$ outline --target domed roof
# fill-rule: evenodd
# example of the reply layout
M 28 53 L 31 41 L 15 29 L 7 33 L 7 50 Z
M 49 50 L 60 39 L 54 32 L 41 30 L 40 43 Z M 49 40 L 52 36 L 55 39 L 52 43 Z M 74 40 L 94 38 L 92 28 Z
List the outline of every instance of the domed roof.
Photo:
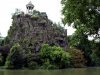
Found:
M 34 7 L 34 6 L 31 1 L 25 6 L 28 7 Z

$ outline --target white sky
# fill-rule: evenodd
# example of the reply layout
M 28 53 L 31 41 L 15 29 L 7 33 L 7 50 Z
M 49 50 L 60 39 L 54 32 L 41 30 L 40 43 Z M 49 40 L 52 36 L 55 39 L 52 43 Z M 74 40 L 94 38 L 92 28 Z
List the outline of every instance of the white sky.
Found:
M 20 9 L 25 12 L 26 12 L 26 4 L 31 0 L 0 0 L 0 31 L 1 35 L 5 37 L 7 34 L 7 30 L 8 32 L 10 25 L 11 27 L 12 19 L 11 20 L 12 13 L 14 13 L 16 8 Z M 59 22 L 61 21 L 61 6 L 60 1 L 62 0 L 32 0 L 30 1 L 34 4 L 35 8 L 33 9 L 39 10 L 41 12 L 46 12 L 49 18 L 50 19 L 54 22 L 58 23 Z M 74 30 L 72 28 L 68 27 L 67 30 L 68 28 L 68 35 L 72 34 Z

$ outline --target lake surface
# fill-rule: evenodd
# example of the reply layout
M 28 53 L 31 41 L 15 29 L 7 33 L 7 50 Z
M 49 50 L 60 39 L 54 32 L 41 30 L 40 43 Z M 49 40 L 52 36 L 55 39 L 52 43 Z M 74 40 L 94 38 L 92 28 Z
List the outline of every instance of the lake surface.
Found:
M 100 75 L 100 68 L 78 68 L 76 69 L 72 69 L 58 70 L 0 70 L 0 75 Z

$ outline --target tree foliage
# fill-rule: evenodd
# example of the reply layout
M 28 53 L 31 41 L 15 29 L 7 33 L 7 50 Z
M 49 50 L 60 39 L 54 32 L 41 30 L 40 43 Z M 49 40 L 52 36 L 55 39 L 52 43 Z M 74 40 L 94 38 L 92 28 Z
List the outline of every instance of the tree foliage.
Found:
M 75 48 L 80 50 L 84 52 L 85 59 L 87 60 L 87 65 L 89 65 L 87 66 L 92 65 L 91 55 L 92 51 L 94 48 L 94 41 L 89 41 L 88 39 L 88 35 L 84 34 L 84 29 L 77 29 L 74 34 L 68 37 L 69 41 L 69 44 L 71 48 Z
M 44 64 L 47 69 L 49 68 L 47 67 L 51 68 L 49 67 L 56 68 L 65 68 L 69 67 L 70 63 L 70 59 L 71 57 L 69 53 L 64 51 L 62 48 L 54 46 L 53 47 L 48 45 L 49 44 L 44 44 L 41 49 L 40 54 L 40 55 L 43 60 L 43 66 Z
M 77 49 L 70 49 L 69 52 L 71 55 L 71 66 L 74 67 L 84 67 L 86 62 L 85 58 L 84 57 L 84 53 L 81 51 Z
M 100 66 L 100 43 L 96 43 L 95 46 L 95 47 L 92 54 L 91 55 L 92 60 L 93 62 L 96 66 Z
M 99 22 L 100 16 L 100 11 L 98 9 L 100 6 L 100 1 L 98 0 L 63 0 L 61 1 L 62 5 L 62 13 L 64 16 L 63 20 L 62 20 L 65 25 L 68 24 L 69 26 L 73 26 L 75 29 L 76 27 L 76 29 L 75 33 L 71 36 L 68 38 L 70 38 L 69 42 L 70 40 L 70 45 L 73 47 L 80 49 L 83 51 L 84 51 L 85 58 L 86 58 L 89 65 L 93 63 L 94 62 L 91 62 L 91 53 L 93 58 L 92 59 L 94 59 L 94 55 L 95 56 L 99 58 L 95 51 L 93 51 L 97 49 L 98 52 L 99 45 L 96 45 L 96 42 L 95 42 L 97 39 L 100 40 L 100 20 Z M 88 37 L 91 36 L 94 38 L 92 41 L 89 41 Z
M 67 22 L 70 26 L 73 22 L 73 27 L 76 27 L 74 28 L 79 29 L 83 27 L 84 29 L 84 33 L 91 35 L 92 33 L 92 35 L 97 34 L 98 36 L 98 32 L 100 27 L 100 23 L 99 18 L 100 20 L 100 14 L 97 10 L 97 9 L 100 5 L 100 1 L 98 0 L 62 0 L 62 2 L 61 2 L 63 7 L 62 14 L 64 15 L 64 19 L 63 20 L 64 24 L 67 24 Z
M 24 55 L 22 54 L 24 54 L 22 49 L 20 45 L 19 44 L 15 44 L 10 50 L 10 52 L 7 58 L 5 65 L 6 68 L 13 69 L 18 69 L 23 67 L 24 63 Z

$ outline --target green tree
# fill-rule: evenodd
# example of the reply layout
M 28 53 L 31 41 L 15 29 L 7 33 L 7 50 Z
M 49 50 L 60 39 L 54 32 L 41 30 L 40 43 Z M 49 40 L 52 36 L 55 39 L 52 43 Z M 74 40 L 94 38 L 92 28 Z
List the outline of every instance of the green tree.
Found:
M 98 0 L 62 0 L 62 3 L 61 1 L 63 8 L 62 13 L 64 16 L 63 23 L 65 24 L 69 23 L 67 24 L 72 25 L 73 22 L 73 27 L 77 29 L 81 28 L 79 27 L 84 27 L 85 31 L 83 32 L 89 35 L 95 35 L 93 34 L 98 35 L 98 32 L 100 27 L 100 23 L 99 18 L 100 20 L 100 14 L 97 9 L 100 5 L 100 1 Z
M 91 57 L 93 62 L 96 66 L 100 66 L 100 42 L 95 44 L 95 50 L 94 48 L 92 55 L 91 53 Z
M 71 57 L 69 53 L 64 51 L 61 47 L 51 46 L 47 45 L 49 44 L 44 44 L 41 49 L 40 54 L 40 55 L 43 60 L 43 64 L 47 70 L 48 69 L 51 68 L 49 69 L 54 68 L 66 68 L 70 66 L 70 59 Z
M 71 55 L 71 66 L 74 67 L 84 67 L 86 62 L 85 58 L 84 57 L 84 53 L 81 51 L 77 49 L 70 49 L 69 52 Z
M 99 18 L 100 20 L 100 14 L 98 9 L 100 6 L 100 1 L 98 0 L 63 0 L 61 1 L 62 5 L 62 13 L 64 16 L 63 20 L 62 20 L 65 25 L 68 24 L 70 26 L 74 26 L 72 27 L 76 28 L 76 32 L 72 35 L 70 41 L 71 41 L 70 45 L 72 45 L 72 46 L 77 48 L 83 51 L 84 51 L 85 55 L 85 56 L 89 62 L 90 61 L 91 61 L 90 57 L 92 52 L 94 52 L 91 50 L 93 50 L 97 47 L 99 46 L 95 45 L 95 40 L 100 39 L 99 33 L 100 27 L 100 23 Z M 88 36 L 94 36 L 94 40 L 93 41 L 89 41 L 88 38 Z M 90 65 L 90 62 L 87 63 Z
M 23 56 L 24 53 L 20 45 L 19 44 L 15 44 L 10 50 L 10 52 L 7 58 L 5 65 L 6 68 L 13 69 L 18 69 L 23 67 L 24 63 L 24 54 Z

